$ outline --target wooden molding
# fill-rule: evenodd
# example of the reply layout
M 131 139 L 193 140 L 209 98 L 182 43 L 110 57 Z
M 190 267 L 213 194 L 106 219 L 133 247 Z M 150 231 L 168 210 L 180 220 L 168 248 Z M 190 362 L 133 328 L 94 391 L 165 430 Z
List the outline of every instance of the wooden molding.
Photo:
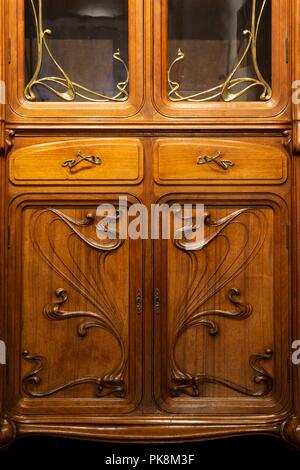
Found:
M 293 124 L 292 143 L 293 151 L 295 155 L 299 155 L 300 153 L 300 121 L 294 121 Z
M 12 148 L 13 148 L 14 144 L 15 135 L 15 131 L 11 129 L 6 129 L 4 133 L 4 153 L 6 157 Z
M 4 417 L 0 423 L 0 448 L 4 447 L 8 445 L 15 440 L 17 432 L 15 422 L 10 419 L 6 417 Z
M 292 0 L 292 16 L 293 20 L 292 37 L 292 82 L 300 81 L 300 62 L 299 58 L 300 44 L 300 0 Z M 300 104 L 293 104 L 293 121 L 300 121 Z
M 289 443 L 293 445 L 293 446 L 300 447 L 300 417 L 295 415 L 293 415 L 293 416 L 289 418 L 282 424 L 281 431 L 281 437 Z

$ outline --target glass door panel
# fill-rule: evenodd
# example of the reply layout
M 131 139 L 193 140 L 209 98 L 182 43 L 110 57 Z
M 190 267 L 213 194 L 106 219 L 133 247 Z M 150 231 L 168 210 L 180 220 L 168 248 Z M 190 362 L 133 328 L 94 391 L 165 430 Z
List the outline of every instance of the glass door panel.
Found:
M 27 100 L 39 102 L 55 102 L 59 101 L 72 102 L 122 102 L 127 101 L 129 94 L 129 73 L 128 69 L 129 53 L 128 0 L 25 0 L 25 96 Z
M 272 96 L 272 66 L 271 62 L 272 52 L 272 0 L 168 0 L 168 31 L 167 36 L 168 58 L 168 96 L 171 101 L 178 102 L 197 102 L 214 101 L 218 102 L 239 101 L 269 101 Z

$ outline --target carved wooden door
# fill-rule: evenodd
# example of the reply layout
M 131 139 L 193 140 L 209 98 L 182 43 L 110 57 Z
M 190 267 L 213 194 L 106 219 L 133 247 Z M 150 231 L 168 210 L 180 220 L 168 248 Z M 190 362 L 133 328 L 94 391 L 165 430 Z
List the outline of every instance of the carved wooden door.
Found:
M 141 251 L 141 241 L 122 240 L 118 237 L 107 238 L 107 229 L 97 214 L 97 206 L 103 202 L 115 205 L 115 200 L 109 196 L 58 195 L 36 196 L 23 195 L 15 199 L 11 206 L 10 215 L 11 230 L 9 283 L 10 287 L 9 329 L 11 349 L 15 366 L 10 375 L 10 392 L 11 409 L 26 409 L 30 413 L 52 412 L 66 414 L 74 412 L 98 414 L 129 413 L 134 410 L 140 399 L 141 389 L 141 324 L 142 320 Z
M 155 332 L 156 364 L 161 364 L 161 373 L 156 376 L 156 399 L 160 407 L 168 412 L 212 415 L 219 414 L 271 414 L 284 408 L 289 395 L 288 389 L 287 366 L 289 342 L 288 323 L 288 252 L 286 240 L 287 208 L 279 197 L 256 194 L 249 195 L 242 194 L 222 195 L 180 196 L 176 199 L 168 197 L 163 201 L 168 204 L 190 202 L 204 203 L 205 217 L 204 240 L 198 243 L 192 240 L 173 238 L 156 243 L 156 273 L 157 299 L 161 298 L 155 309 Z

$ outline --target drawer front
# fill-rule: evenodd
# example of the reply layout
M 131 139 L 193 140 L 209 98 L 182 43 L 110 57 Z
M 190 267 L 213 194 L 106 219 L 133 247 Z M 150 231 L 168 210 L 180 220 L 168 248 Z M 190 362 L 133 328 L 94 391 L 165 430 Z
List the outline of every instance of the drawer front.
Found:
M 160 139 L 155 142 L 154 153 L 155 181 L 159 184 L 197 184 L 201 183 L 208 184 L 281 184 L 287 180 L 287 154 L 279 143 L 272 145 L 230 140 L 223 140 L 218 143 L 216 139 L 196 139 Z
M 138 184 L 143 178 L 143 147 L 140 139 L 124 139 L 84 139 L 60 142 L 54 142 L 29 146 L 18 149 L 10 155 L 9 167 L 10 181 L 14 184 L 39 184 L 45 182 L 49 184 L 63 184 L 67 183 L 78 184 L 96 183 L 111 184 Z

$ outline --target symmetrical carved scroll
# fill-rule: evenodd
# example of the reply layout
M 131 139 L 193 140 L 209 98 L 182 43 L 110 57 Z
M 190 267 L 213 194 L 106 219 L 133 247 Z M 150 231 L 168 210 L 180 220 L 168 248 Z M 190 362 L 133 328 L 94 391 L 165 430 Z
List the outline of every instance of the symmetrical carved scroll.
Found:
M 95 216 L 89 213 L 84 220 L 77 220 L 56 209 L 46 209 L 34 214 L 31 226 L 31 238 L 35 249 L 46 264 L 74 290 L 88 301 L 93 307 L 94 311 L 66 311 L 61 308 L 68 300 L 67 290 L 59 287 L 55 292 L 57 300 L 45 306 L 44 311 L 47 318 L 51 320 L 60 321 L 80 318 L 84 321 L 78 325 L 77 332 L 83 339 L 90 328 L 99 328 L 106 331 L 114 337 L 120 347 L 121 357 L 119 366 L 113 371 L 102 377 L 84 377 L 44 392 L 33 389 L 42 382 L 39 374 L 45 366 L 46 358 L 40 355 L 31 355 L 26 350 L 23 354 L 23 358 L 36 364 L 34 369 L 23 378 L 23 390 L 27 395 L 35 397 L 45 397 L 76 386 L 91 383 L 95 384 L 97 397 L 109 396 L 122 397 L 126 394 L 124 374 L 127 362 L 127 342 L 122 319 L 113 300 L 105 288 L 105 264 L 107 256 L 118 249 L 125 241 L 120 239 L 98 238 L 96 231 Z M 82 267 L 74 254 L 74 241 L 83 243 L 87 246 L 86 257 L 89 267 L 89 275 L 82 271 Z M 63 223 L 70 229 L 70 233 L 65 242 L 65 246 L 62 252 L 54 241 L 57 225 Z M 39 236 L 41 226 L 48 237 L 47 244 L 50 250 L 45 249 L 45 245 L 40 243 Z M 93 267 L 92 261 L 97 260 L 97 276 Z
M 116 338 L 123 350 L 123 342 L 121 337 L 118 331 L 111 320 L 108 316 L 102 313 L 98 313 L 82 311 L 76 311 L 70 312 L 62 310 L 61 307 L 63 304 L 67 302 L 68 298 L 67 292 L 62 288 L 58 288 L 55 293 L 58 299 L 60 299 L 55 302 L 51 303 L 46 306 L 44 310 L 45 314 L 49 319 L 54 320 L 63 320 L 75 318 L 88 318 L 93 320 L 91 321 L 87 321 L 79 325 L 78 330 L 78 336 L 83 337 L 87 334 L 87 330 L 92 327 L 95 327 L 107 330 Z
M 180 338 L 188 329 L 200 326 L 204 326 L 209 328 L 209 334 L 213 336 L 218 333 L 218 327 L 213 321 L 205 319 L 206 317 L 211 316 L 216 316 L 239 320 L 247 318 L 252 312 L 252 306 L 249 304 L 243 304 L 236 299 L 240 294 L 240 291 L 236 288 L 231 288 L 228 294 L 228 298 L 231 303 L 236 307 L 236 311 L 214 310 L 209 310 L 196 313 L 185 319 L 185 320 L 177 330 L 175 338 L 175 345 Z
M 96 397 L 106 397 L 113 394 L 116 397 L 124 397 L 125 393 L 124 386 L 124 382 L 121 377 L 119 380 L 117 377 L 108 375 L 102 378 L 94 377 L 84 377 L 43 392 L 39 392 L 33 389 L 43 381 L 39 375 L 39 373 L 45 368 L 46 362 L 46 358 L 39 355 L 34 356 L 30 355 L 28 351 L 23 351 L 23 358 L 34 363 L 34 369 L 27 374 L 26 374 L 22 381 L 23 390 L 26 395 L 37 398 L 44 398 L 77 386 L 89 384 L 94 384 L 96 388 Z
M 201 395 L 201 385 L 208 383 L 221 385 L 244 395 L 256 397 L 263 397 L 267 395 L 272 391 L 273 385 L 273 377 L 261 366 L 260 362 L 263 360 L 271 359 L 273 354 L 272 350 L 267 349 L 265 354 L 258 354 L 256 353 L 250 356 L 249 364 L 254 373 L 254 383 L 261 385 L 260 390 L 252 390 L 225 379 L 207 375 L 205 374 L 197 374 L 193 376 L 189 374 L 179 372 L 177 376 L 174 375 L 170 389 L 171 395 L 175 397 L 183 394 L 197 397 Z
M 254 259 L 263 245 L 266 235 L 266 225 L 265 216 L 262 211 L 249 208 L 245 208 L 236 211 L 219 220 L 213 220 L 210 214 L 206 214 L 205 225 L 212 233 L 207 235 L 202 241 L 193 241 L 182 238 L 174 238 L 174 245 L 188 255 L 191 263 L 191 273 L 190 280 L 186 288 L 187 294 L 178 307 L 176 312 L 169 355 L 170 355 L 171 377 L 169 388 L 171 395 L 178 396 L 184 394 L 197 397 L 201 394 L 200 387 L 205 383 L 219 384 L 245 395 L 254 396 L 265 396 L 272 390 L 273 380 L 269 373 L 260 366 L 260 361 L 270 359 L 273 352 L 268 348 L 265 354 L 252 354 L 249 361 L 251 367 L 255 373 L 254 382 L 261 385 L 260 390 L 252 390 L 234 383 L 228 380 L 199 373 L 193 375 L 181 368 L 176 358 L 176 347 L 181 337 L 191 328 L 207 327 L 210 335 L 215 337 L 218 333 L 218 325 L 210 317 L 221 317 L 233 320 L 243 320 L 250 316 L 253 309 L 251 305 L 242 303 L 237 299 L 240 294 L 239 288 L 230 288 L 228 295 L 229 302 L 237 308 L 233 311 L 217 309 L 203 309 L 204 305 L 238 276 Z M 208 272 L 209 258 L 208 248 L 216 239 L 221 239 L 225 245 L 223 252 L 214 272 Z M 226 229 L 233 224 L 243 232 L 242 241 L 237 252 L 229 257 L 230 251 L 230 241 Z M 240 217 L 250 213 L 256 220 L 256 236 L 252 237 L 246 224 Z M 200 269 L 197 251 L 202 254 L 202 264 Z M 218 279 L 216 283 L 216 274 Z
M 262 18 L 267 0 L 263 0 L 258 13 L 257 0 L 252 0 L 252 7 L 251 28 L 243 31 L 243 35 L 248 38 L 247 44 L 244 51 L 233 69 L 225 81 L 225 82 L 210 89 L 190 95 L 182 95 L 180 91 L 180 84 L 172 79 L 172 72 L 176 64 L 184 60 L 185 54 L 179 49 L 176 57 L 171 64 L 168 71 L 168 80 L 169 90 L 168 95 L 171 101 L 180 102 L 202 102 L 220 99 L 226 102 L 230 102 L 237 99 L 254 87 L 262 87 L 262 92 L 259 100 L 266 101 L 272 98 L 272 90 L 270 86 L 263 77 L 258 65 L 257 56 L 257 42 Z M 250 77 L 234 78 L 245 60 L 248 56 L 251 51 L 252 63 L 257 78 Z

